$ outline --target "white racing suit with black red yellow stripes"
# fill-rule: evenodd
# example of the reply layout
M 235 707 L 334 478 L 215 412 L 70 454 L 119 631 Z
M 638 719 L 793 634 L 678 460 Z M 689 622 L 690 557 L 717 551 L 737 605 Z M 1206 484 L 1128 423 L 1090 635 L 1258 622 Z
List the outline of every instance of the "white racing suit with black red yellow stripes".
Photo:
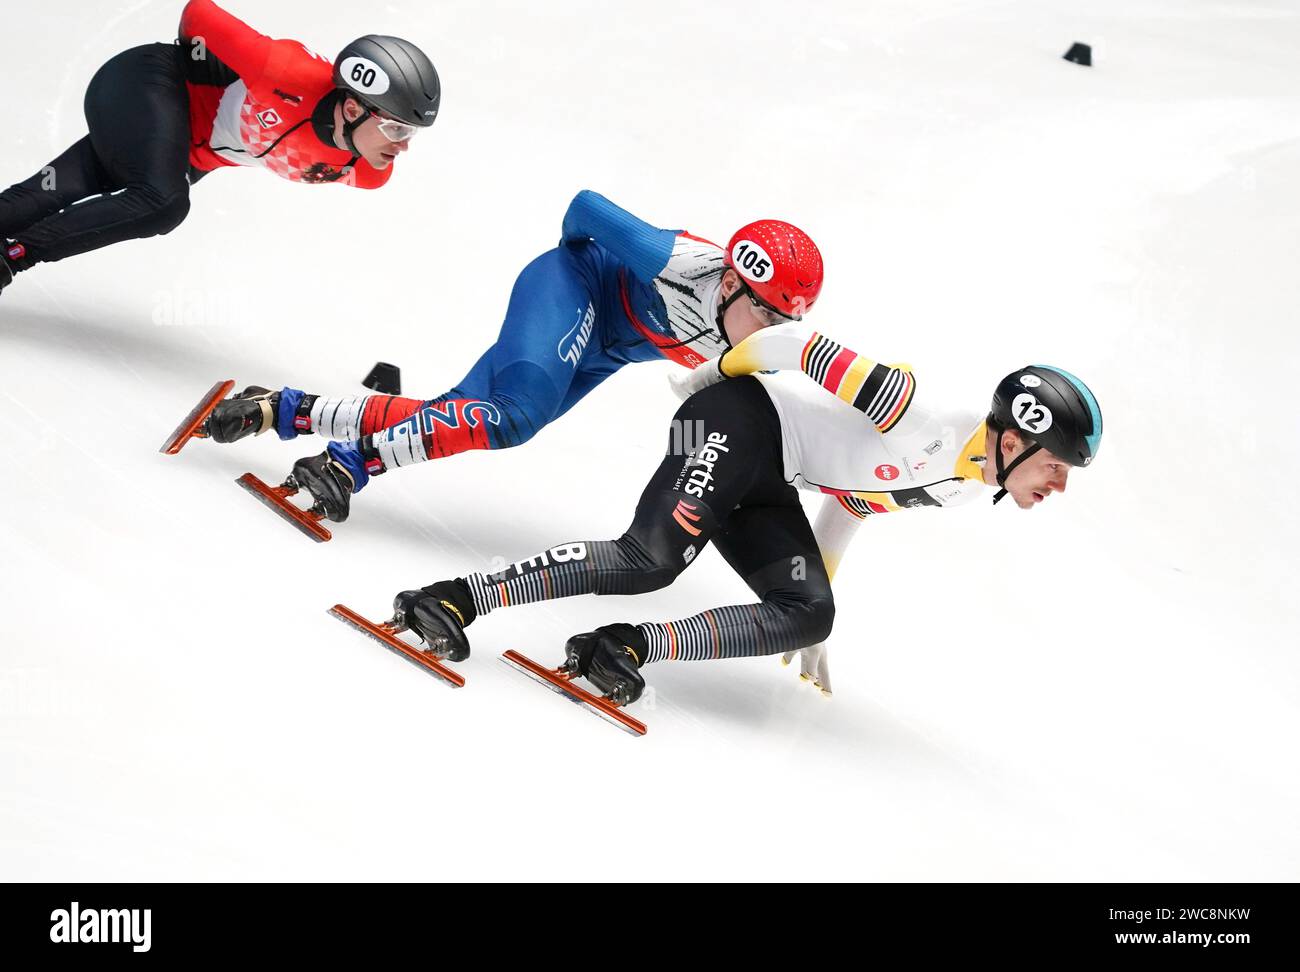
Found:
M 847 349 L 799 322 L 761 330 L 726 354 L 714 367 L 702 366 L 695 374 L 701 384 L 720 370 L 729 376 L 776 371 L 759 376 L 780 417 L 785 477 L 794 486 L 827 494 L 813 530 L 829 577 L 833 577 L 861 521 L 868 516 L 905 509 L 961 505 L 983 492 L 985 427 L 981 414 L 972 410 L 946 408 L 931 389 L 921 388 L 910 367 L 882 365 Z M 824 644 L 801 651 L 802 673 L 829 694 L 830 684 Z M 796 371 L 801 371 L 832 394 L 817 393 Z
M 492 574 L 474 573 L 458 579 L 465 594 L 457 609 L 470 620 L 503 607 L 581 594 L 636 594 L 668 586 L 711 542 L 759 598 L 759 602 L 714 608 L 677 621 L 617 625 L 620 635 L 639 661 L 714 659 L 790 652 L 820 645 L 829 634 L 835 611 L 829 581 L 860 521 L 869 515 L 913 507 L 957 505 L 982 492 L 983 423 L 975 412 L 949 412 L 930 405 L 910 369 L 880 365 L 818 335 L 799 322 L 764 329 L 695 372 L 700 389 L 689 396 L 675 415 L 665 456 L 640 496 L 631 525 L 614 541 L 566 541 Z M 797 497 L 797 488 L 822 492 L 828 498 L 813 530 Z M 745 377 L 753 371 L 805 372 Z M 829 678 L 818 678 L 824 691 L 829 691 Z M 804 665 L 816 677 L 818 665 Z

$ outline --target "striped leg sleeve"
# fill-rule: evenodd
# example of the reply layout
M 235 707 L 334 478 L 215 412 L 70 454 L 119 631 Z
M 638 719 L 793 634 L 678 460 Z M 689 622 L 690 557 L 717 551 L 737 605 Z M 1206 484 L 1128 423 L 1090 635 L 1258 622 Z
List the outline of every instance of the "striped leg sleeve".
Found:
M 711 609 L 682 620 L 636 625 L 649 647 L 646 663 L 668 660 L 692 661 L 767 655 L 800 649 L 816 642 L 823 622 L 819 608 L 793 608 L 773 601 Z
M 651 556 L 634 536 L 625 535 L 614 541 L 588 541 L 568 543 L 553 547 L 494 574 L 475 573 L 462 578 L 470 591 L 477 613 L 481 615 L 502 607 L 586 594 L 638 594 L 666 586 L 679 573 L 676 567 L 661 563 Z
M 383 395 L 371 395 L 336 398 L 318 397 L 310 408 L 311 430 L 335 441 L 350 441 L 379 432 L 395 424 L 404 422 L 425 405 L 423 401 Z

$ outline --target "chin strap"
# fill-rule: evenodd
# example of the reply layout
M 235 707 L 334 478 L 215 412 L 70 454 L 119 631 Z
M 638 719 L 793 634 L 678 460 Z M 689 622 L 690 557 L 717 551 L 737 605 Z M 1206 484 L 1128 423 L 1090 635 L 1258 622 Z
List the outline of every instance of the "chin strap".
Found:
M 993 498 L 993 504 L 995 505 L 1008 493 L 1004 483 L 1017 466 L 1029 458 L 1043 447 L 1038 443 L 1034 442 L 1028 446 L 1008 465 L 1004 467 L 1001 445 L 1005 430 L 999 432 L 995 453 L 995 461 L 997 472 L 996 480 L 1000 488 Z
M 350 152 L 356 157 L 361 157 L 362 153 L 358 150 L 353 139 L 353 134 L 356 129 L 371 117 L 372 113 L 367 107 L 358 118 L 350 122 L 344 119 L 342 135 L 344 142 Z
M 726 311 L 729 307 L 733 303 L 745 293 L 746 287 L 742 284 L 728 297 L 719 302 L 715 320 L 716 326 L 729 350 L 733 346 L 727 334 L 723 319 Z
M 354 96 L 344 92 L 340 105 L 345 104 L 349 97 L 362 107 L 363 111 L 354 121 L 348 121 L 340 106 L 340 116 L 343 122 L 342 136 L 346 146 L 355 157 L 359 158 L 363 155 L 356 147 L 353 137 L 355 130 L 377 113 L 369 105 Z

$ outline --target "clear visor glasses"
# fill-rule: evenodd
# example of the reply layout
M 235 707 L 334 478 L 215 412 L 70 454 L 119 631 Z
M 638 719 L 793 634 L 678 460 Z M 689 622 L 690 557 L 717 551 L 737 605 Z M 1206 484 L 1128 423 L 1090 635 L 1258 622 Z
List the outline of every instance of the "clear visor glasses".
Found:
M 390 142 L 400 143 L 409 141 L 418 131 L 418 127 L 394 119 L 388 118 L 369 108 L 371 116 L 376 119 L 379 132 Z
M 791 316 L 780 311 L 763 301 L 747 285 L 746 294 L 751 304 L 751 310 L 754 316 L 766 326 L 774 325 L 801 319 L 801 316 Z

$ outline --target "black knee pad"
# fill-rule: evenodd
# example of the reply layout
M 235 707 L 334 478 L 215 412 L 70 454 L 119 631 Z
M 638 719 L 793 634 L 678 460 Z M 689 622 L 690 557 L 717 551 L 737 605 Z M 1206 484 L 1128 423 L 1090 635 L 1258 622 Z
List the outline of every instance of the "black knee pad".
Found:
M 825 640 L 829 637 L 832 631 L 835 617 L 835 606 L 833 598 L 828 592 L 825 596 L 820 596 L 805 604 L 805 609 L 807 613 L 806 622 L 808 631 L 809 645 L 816 644 Z
M 140 239 L 169 233 L 182 223 L 189 214 L 191 204 L 187 185 L 169 192 L 152 184 L 131 184 L 120 198 L 123 205 L 129 207 L 130 219 Z
M 625 568 L 619 593 L 641 594 L 659 590 L 671 585 L 687 564 L 681 557 L 674 557 L 673 552 L 659 533 L 644 535 L 630 530 L 612 544 L 617 550 Z
M 190 211 L 190 200 L 188 191 L 171 196 L 157 209 L 153 224 L 155 228 L 154 235 L 166 235 L 178 227 L 187 217 Z
M 800 648 L 819 643 L 829 637 L 833 627 L 836 605 L 828 587 L 823 591 L 793 593 L 785 590 L 768 592 L 763 598 L 763 602 L 778 611 L 796 626 Z

